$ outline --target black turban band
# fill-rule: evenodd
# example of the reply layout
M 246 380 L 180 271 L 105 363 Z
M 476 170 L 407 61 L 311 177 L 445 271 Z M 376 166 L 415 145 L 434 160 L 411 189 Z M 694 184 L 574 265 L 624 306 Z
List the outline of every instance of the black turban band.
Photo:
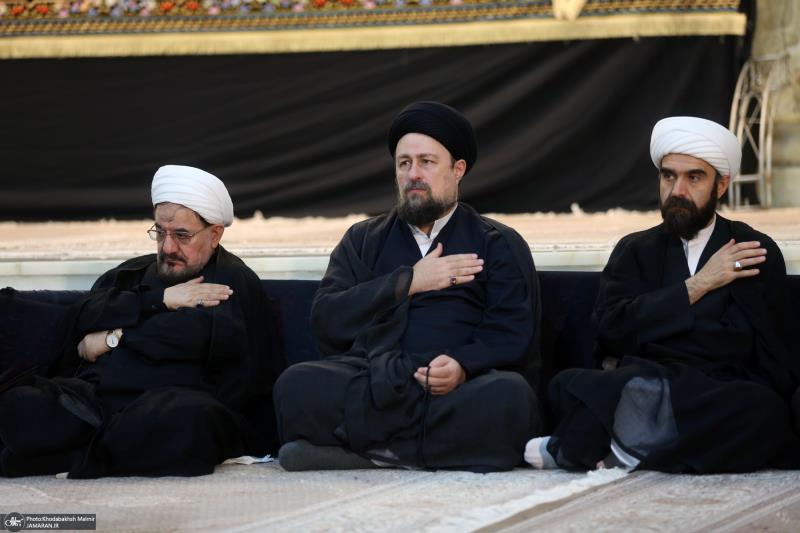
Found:
M 420 133 L 433 138 L 442 144 L 456 160 L 462 159 L 466 161 L 466 174 L 473 166 L 477 158 L 477 145 L 475 135 L 472 127 L 468 120 L 458 111 L 444 104 L 430 101 L 423 101 L 410 104 L 396 117 L 389 130 L 388 137 L 388 145 L 390 153 L 394 159 L 397 144 L 402 137 L 409 133 Z

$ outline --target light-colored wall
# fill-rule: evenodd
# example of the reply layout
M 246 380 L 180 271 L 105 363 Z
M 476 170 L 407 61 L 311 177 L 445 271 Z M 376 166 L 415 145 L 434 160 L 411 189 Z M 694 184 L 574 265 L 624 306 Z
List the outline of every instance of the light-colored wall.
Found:
M 782 68 L 785 75 L 785 84 L 773 94 L 775 106 L 775 114 L 773 148 L 773 206 L 800 206 L 800 0 L 757 0 L 757 17 L 752 54 L 753 58 L 769 58 L 780 56 L 784 57 L 764 62 L 765 66 L 774 62 L 782 62 L 777 67 Z
M 0 261 L 0 287 L 12 287 L 18 290 L 88 290 L 102 273 L 119 265 L 119 260 L 87 259 L 80 260 L 55 261 L 17 260 Z M 556 244 L 533 244 L 531 249 L 538 271 L 601 271 L 607 262 L 613 247 L 613 243 L 576 244 L 560 243 Z M 321 279 L 329 262 L 328 251 L 304 255 L 266 252 L 258 255 L 247 256 L 234 248 L 232 252 L 240 256 L 249 267 L 254 270 L 261 279 Z M 792 241 L 778 241 L 789 274 L 800 275 L 800 240 Z

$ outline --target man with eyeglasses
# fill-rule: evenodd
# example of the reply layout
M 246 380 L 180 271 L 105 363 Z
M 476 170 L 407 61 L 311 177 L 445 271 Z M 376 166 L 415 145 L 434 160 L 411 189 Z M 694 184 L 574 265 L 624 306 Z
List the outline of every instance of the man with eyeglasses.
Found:
M 201 475 L 213 472 L 214 466 L 229 458 L 244 455 L 262 455 L 274 451 L 277 443 L 271 396 L 272 384 L 283 365 L 269 329 L 270 310 L 258 276 L 235 256 L 220 246 L 221 236 L 233 220 L 233 205 L 225 185 L 215 176 L 196 168 L 169 164 L 156 171 L 151 188 L 155 222 L 147 234 L 157 243 L 157 253 L 130 259 L 100 277 L 88 295 L 75 304 L 70 317 L 68 335 L 57 378 L 34 377 L 0 395 L 0 475 L 10 477 L 68 472 L 71 479 L 121 475 Z

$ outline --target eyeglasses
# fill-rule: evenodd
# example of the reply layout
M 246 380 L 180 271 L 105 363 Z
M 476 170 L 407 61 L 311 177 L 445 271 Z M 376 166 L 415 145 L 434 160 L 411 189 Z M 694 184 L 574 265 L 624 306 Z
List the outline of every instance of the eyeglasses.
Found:
M 154 227 L 146 231 L 152 241 L 163 242 L 169 234 L 175 241 L 181 245 L 188 245 L 195 236 L 205 230 L 211 227 L 213 227 L 209 225 L 196 232 L 192 233 L 184 231 L 178 231 L 172 232 Z

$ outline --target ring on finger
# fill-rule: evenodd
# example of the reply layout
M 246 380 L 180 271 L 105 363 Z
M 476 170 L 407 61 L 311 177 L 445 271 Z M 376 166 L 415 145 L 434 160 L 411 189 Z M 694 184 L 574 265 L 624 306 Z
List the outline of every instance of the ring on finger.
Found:
M 202 299 L 198 299 L 197 302 L 197 306 L 199 307 L 203 307 L 204 305 L 204 300 Z
M 450 285 L 452 286 L 456 285 L 457 281 L 457 278 L 454 276 L 450 278 Z
M 737 272 L 742 270 L 743 266 L 740 261 L 735 261 L 734 264 L 733 270 Z

